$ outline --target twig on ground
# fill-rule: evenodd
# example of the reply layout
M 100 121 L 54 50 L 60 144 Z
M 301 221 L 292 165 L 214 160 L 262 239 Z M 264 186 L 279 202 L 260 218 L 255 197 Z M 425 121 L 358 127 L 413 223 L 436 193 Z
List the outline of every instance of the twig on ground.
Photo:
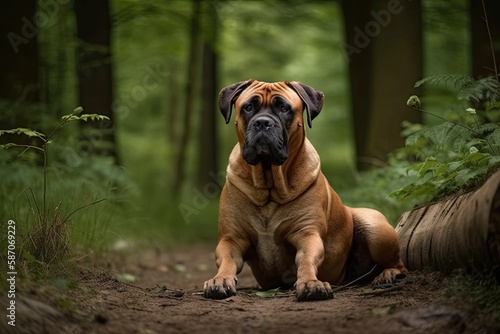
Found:
M 353 285 L 357 282 L 368 276 L 375 270 L 376 266 L 375 264 L 370 271 L 356 279 L 342 286 L 336 287 L 338 288 L 333 289 L 333 292 L 337 292 L 348 288 L 349 287 Z
M 364 296 L 374 296 L 381 295 L 385 293 L 394 291 L 399 290 L 401 290 L 403 286 L 401 285 L 393 285 L 393 286 L 386 288 L 369 291 L 360 293 L 359 295 Z

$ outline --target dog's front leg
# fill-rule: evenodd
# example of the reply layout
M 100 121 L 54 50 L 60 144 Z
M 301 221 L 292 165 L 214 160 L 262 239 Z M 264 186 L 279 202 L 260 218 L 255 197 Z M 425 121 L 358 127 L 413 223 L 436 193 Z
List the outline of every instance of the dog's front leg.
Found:
M 318 268 L 322 263 L 324 259 L 324 246 L 321 237 L 316 233 L 305 235 L 297 235 L 289 240 L 296 249 L 297 250 L 295 260 L 297 268 L 296 294 L 298 301 L 317 300 L 324 300 L 333 298 L 333 291 L 329 283 L 320 281 L 317 278 Z
M 209 280 L 204 283 L 204 297 L 214 299 L 223 299 L 232 296 L 236 294 L 237 274 L 242 270 L 244 262 L 243 255 L 248 247 L 248 243 L 241 239 L 235 240 L 228 237 L 222 237 L 219 242 L 215 252 L 216 262 L 218 269 L 218 273 L 214 278 Z

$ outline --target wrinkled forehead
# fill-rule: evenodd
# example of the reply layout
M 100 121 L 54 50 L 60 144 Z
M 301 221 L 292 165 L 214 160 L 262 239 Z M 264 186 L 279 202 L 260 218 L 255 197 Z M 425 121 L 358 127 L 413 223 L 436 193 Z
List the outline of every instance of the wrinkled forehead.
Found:
M 298 105 L 302 105 L 302 101 L 295 91 L 288 86 L 285 82 L 273 82 L 275 83 L 259 82 L 258 81 L 253 83 L 242 92 L 236 101 L 235 105 L 236 109 L 239 109 L 243 103 L 256 96 L 258 96 L 260 101 L 265 105 L 270 105 L 274 98 L 278 96 L 287 100 L 294 106 Z

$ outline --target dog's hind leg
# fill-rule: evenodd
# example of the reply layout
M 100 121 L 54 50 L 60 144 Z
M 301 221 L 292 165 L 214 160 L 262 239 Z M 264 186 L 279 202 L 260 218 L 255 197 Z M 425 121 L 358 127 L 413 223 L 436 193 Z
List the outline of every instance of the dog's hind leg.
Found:
M 368 260 L 382 270 L 380 274 L 376 276 L 373 282 L 375 285 L 380 284 L 391 283 L 408 272 L 402 261 L 400 255 L 400 250 L 398 237 L 394 229 L 388 222 L 384 215 L 377 211 L 372 209 L 362 208 L 350 208 L 353 217 L 354 225 L 354 242 L 357 248 L 362 251 L 364 256 L 369 256 L 370 259 L 364 259 L 364 264 Z M 362 254 L 353 254 L 354 258 Z M 354 262 L 350 267 L 355 267 Z

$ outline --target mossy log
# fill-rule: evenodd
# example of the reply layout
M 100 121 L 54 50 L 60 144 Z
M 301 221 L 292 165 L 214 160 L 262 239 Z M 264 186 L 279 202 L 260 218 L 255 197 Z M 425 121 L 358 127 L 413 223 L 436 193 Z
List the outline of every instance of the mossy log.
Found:
M 500 275 L 500 171 L 496 171 L 486 182 L 482 187 L 474 191 L 407 212 L 401 218 L 396 228 L 400 241 L 402 258 L 408 269 L 413 270 L 429 268 L 447 272 L 460 268 L 470 270 L 476 269 L 480 270 L 495 271 L 496 275 Z

